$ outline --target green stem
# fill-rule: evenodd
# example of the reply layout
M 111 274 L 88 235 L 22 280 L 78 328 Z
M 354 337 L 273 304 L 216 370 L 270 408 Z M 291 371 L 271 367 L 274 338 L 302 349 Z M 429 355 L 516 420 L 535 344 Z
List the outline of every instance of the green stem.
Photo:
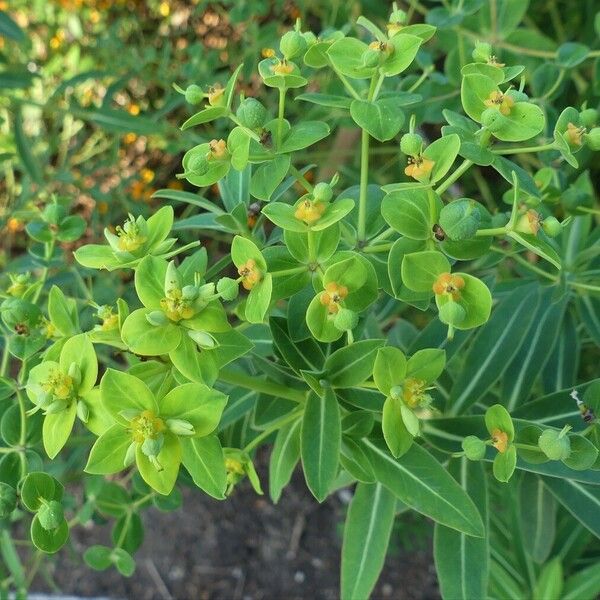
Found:
M 457 169 L 450 175 L 434 190 L 440 195 L 444 192 L 456 181 L 474 164 L 471 160 L 465 159 Z
M 516 253 L 512 253 L 496 247 L 492 246 L 492 251 L 497 252 L 503 254 L 508 257 L 513 259 L 524 267 L 539 275 L 556 283 L 558 279 L 549 273 L 532 264 Z
M 172 251 L 162 256 L 162 258 L 167 259 L 171 258 L 175 256 L 184 252 L 189 249 L 200 246 L 201 242 L 198 240 L 190 243 L 178 249 Z
M 507 229 L 504 225 L 503 227 L 481 229 L 476 232 L 476 236 L 480 237 L 493 236 L 501 236 L 507 234 Z
M 495 154 L 506 155 L 538 152 L 555 149 L 554 142 L 536 146 L 516 148 L 499 148 L 492 150 Z
M 389 252 L 394 244 L 393 242 L 385 244 L 371 245 L 365 247 L 361 250 L 365 253 L 376 253 Z
M 269 427 L 254 438 L 243 448 L 242 452 L 248 453 L 276 431 L 280 429 L 289 423 L 292 422 L 301 416 L 303 409 L 301 410 L 295 410 L 272 423 L 270 427 Z
M 574 287 L 599 293 L 600 293 L 600 286 L 596 286 L 575 281 L 570 281 L 569 284 L 570 285 Z
M 415 82 L 407 91 L 410 93 L 415 91 L 423 82 L 435 68 L 432 64 L 426 68 L 424 70 L 422 74 Z
M 277 134 L 277 148 L 280 148 L 282 139 L 283 124 L 285 108 L 285 100 L 286 96 L 287 88 L 279 88 L 279 98 L 278 111 Z
M 346 89 L 354 99 L 360 99 L 360 96 L 355 89 L 350 83 L 347 78 L 334 67 L 332 67 L 335 73 L 342 83 Z
M 305 189 L 308 193 L 312 193 L 314 188 L 312 185 L 298 169 L 294 166 L 290 164 L 290 170 L 292 174 L 296 179 Z
M 237 371 L 222 369 L 219 375 L 219 379 L 223 382 L 238 386 L 275 397 L 283 398 L 300 403 L 304 403 L 305 397 L 303 392 L 284 385 L 269 381 Z
M 271 273 L 271 276 L 274 278 L 290 275 L 298 273 L 305 272 L 309 269 L 304 265 L 301 266 L 292 268 Z
M 316 262 L 316 256 L 315 237 L 315 233 L 311 228 L 307 233 L 308 252 L 309 256 L 309 262 L 313 263 Z

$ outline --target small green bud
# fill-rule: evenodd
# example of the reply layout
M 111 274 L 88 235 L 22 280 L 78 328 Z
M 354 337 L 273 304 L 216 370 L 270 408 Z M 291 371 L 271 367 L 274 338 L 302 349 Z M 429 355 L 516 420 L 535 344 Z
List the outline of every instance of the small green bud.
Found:
M 198 290 L 195 286 L 191 285 L 187 285 L 183 287 L 182 292 L 182 298 L 185 300 L 194 300 L 198 295 Z
M 315 185 L 312 194 L 315 201 L 329 202 L 333 196 L 333 191 L 330 184 L 324 182 L 320 182 Z
M 402 153 L 409 156 L 417 156 L 421 153 L 423 145 L 423 138 L 419 134 L 413 133 L 407 133 L 402 136 L 400 144 L 400 148 Z
M 344 308 L 340 308 L 334 318 L 334 324 L 337 329 L 344 331 L 350 330 L 356 327 L 359 318 L 357 313 L 349 309 Z
M 304 38 L 307 44 L 307 48 L 315 44 L 318 40 L 317 36 L 312 32 L 308 31 L 301 34 Z
M 174 261 L 170 261 L 168 264 L 165 277 L 164 286 L 164 292 L 168 295 L 172 291 L 176 289 L 181 289 L 181 277 L 177 270 L 176 265 Z
M 146 315 L 146 320 L 152 325 L 156 327 L 163 326 L 169 323 L 169 320 L 165 313 L 159 310 L 156 310 L 151 312 Z
M 261 102 L 254 98 L 245 98 L 236 111 L 236 115 L 242 125 L 251 129 L 257 129 L 263 126 L 267 117 L 267 110 Z
M 548 216 L 542 223 L 542 227 L 545 233 L 550 237 L 556 237 L 560 233 L 561 229 L 561 225 L 559 221 L 553 216 Z
M 199 331 L 189 330 L 187 335 L 196 343 L 199 348 L 209 350 L 215 348 L 218 344 L 214 337 L 208 333 L 203 331 Z
M 71 363 L 68 369 L 68 374 L 72 379 L 74 384 L 77 386 L 81 383 L 81 371 L 79 365 L 75 362 L 71 362 Z
M 62 400 L 58 400 L 50 403 L 44 410 L 44 415 L 52 414 L 56 414 L 63 411 L 67 408 L 66 403 Z
M 165 422 L 170 431 L 176 435 L 183 436 L 191 436 L 195 435 L 195 431 L 193 425 L 188 421 L 181 419 L 169 419 Z
M 600 127 L 593 127 L 589 132 L 584 134 L 583 137 L 584 142 L 590 150 L 595 151 L 600 151 Z
M 157 457 L 161 450 L 163 445 L 164 439 L 161 434 L 158 438 L 153 438 L 147 437 L 142 443 L 141 447 L 143 454 L 149 457 Z
M 505 121 L 505 117 L 501 114 L 499 110 L 495 108 L 486 108 L 481 115 L 481 124 L 492 133 L 496 132 L 504 125 Z
M 466 316 L 466 310 L 458 303 L 451 300 L 442 305 L 439 309 L 439 315 L 440 321 L 448 325 L 459 326 L 464 320 Z
M 215 284 L 211 282 L 212 283 L 208 283 L 201 285 L 198 289 L 198 299 L 204 299 L 213 296 L 215 293 L 216 288 Z
M 37 513 L 38 520 L 41 526 L 46 530 L 53 530 L 60 526 L 64 520 L 64 513 L 62 505 L 57 501 L 54 500 L 46 503 L 43 503 Z
M 477 41 L 473 50 L 472 55 L 473 59 L 477 62 L 483 62 L 487 63 L 490 59 L 492 55 L 492 47 L 489 43 Z
M 186 88 L 184 96 L 187 103 L 194 105 L 199 104 L 204 98 L 204 93 L 201 88 L 201 87 L 195 84 L 192 84 Z
M 541 435 L 538 441 L 538 445 L 545 455 L 551 460 L 562 460 L 566 458 L 570 455 L 571 451 L 570 441 L 563 431 L 559 432 L 551 429 L 546 429 Z
M 366 68 L 370 68 L 377 67 L 380 63 L 383 55 L 380 51 L 376 49 L 368 48 L 363 53 L 361 58 L 362 60 L 362 65 Z
M 588 108 L 580 112 L 579 116 L 581 125 L 587 129 L 593 128 L 597 123 L 598 125 L 599 114 L 597 110 L 592 108 Z
M 228 277 L 222 277 L 217 283 L 216 287 L 217 291 L 225 301 L 231 301 L 237 298 L 239 291 L 239 286 L 236 280 Z
M 51 224 L 58 225 L 62 219 L 66 216 L 67 212 L 66 208 L 60 205 L 55 203 L 51 203 L 46 206 L 43 211 L 42 217 L 46 222 Z
M 393 399 L 397 400 L 402 398 L 404 390 L 402 385 L 397 385 L 392 387 L 390 391 L 390 395 Z
M 306 51 L 308 45 L 304 36 L 299 32 L 295 30 L 286 32 L 280 42 L 280 50 L 286 60 L 291 60 Z
M 486 449 L 486 445 L 484 441 L 475 436 L 471 435 L 463 439 L 461 446 L 468 460 L 477 461 L 482 459 L 485 455 Z
M 15 510 L 17 502 L 16 490 L 11 486 L 3 482 L 0 482 L 0 518 L 7 518 Z
M 89 418 L 89 409 L 86 403 L 82 401 L 77 402 L 76 411 L 78 417 L 83 423 L 87 423 Z

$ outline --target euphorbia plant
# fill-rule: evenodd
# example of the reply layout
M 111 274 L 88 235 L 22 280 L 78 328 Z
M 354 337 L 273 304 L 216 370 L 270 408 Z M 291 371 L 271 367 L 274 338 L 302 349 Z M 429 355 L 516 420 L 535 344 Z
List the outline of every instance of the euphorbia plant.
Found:
M 593 95 L 566 109 L 548 102 L 557 91 L 539 58 L 550 58 L 580 86 L 586 58 L 598 55 L 581 44 L 565 44 L 556 50 L 524 47 L 527 64 L 517 65 L 520 16 L 512 1 L 492 4 L 453 2 L 431 10 L 414 3 L 410 16 L 395 6 L 385 24 L 360 16 L 353 29 L 303 33 L 300 21 L 258 65 L 262 100 L 240 93 L 241 65 L 222 82 L 195 82 L 180 91 L 189 103 L 205 105 L 183 123 L 182 129 L 217 127 L 184 155 L 178 177 L 190 186 L 218 190 L 220 203 L 190 191 L 160 190 L 156 198 L 189 204 L 181 217 L 167 204 L 148 218 L 131 215 L 123 226 L 105 230 L 106 245 L 85 244 L 73 253 L 79 265 L 65 293 L 45 285 L 61 275 L 54 251 L 74 227 L 53 200 L 26 231 L 44 246 L 35 263 L 36 281 L 19 272 L 7 281 L 2 312 L 6 340 L 2 387 L 2 512 L 14 516 L 18 501 L 35 513 L 32 540 L 41 551 L 53 552 L 66 542 L 61 483 L 43 474 L 37 430 L 43 412 L 42 443 L 50 459 L 66 454 L 76 414 L 92 433 L 82 435 L 87 464 L 77 455 L 82 472 L 113 476 L 113 481 L 85 480 L 85 505 L 68 521 L 72 526 L 107 512 L 101 498 L 110 497 L 130 518 L 151 500 L 159 506 L 176 506 L 179 485 L 194 485 L 215 498 L 226 499 L 247 478 L 257 494 L 263 493 L 254 450 L 273 441 L 268 476 L 269 495 L 276 503 L 300 462 L 309 491 L 321 502 L 341 486 L 354 490 L 344 529 L 340 596 L 366 599 L 376 584 L 397 513 L 412 509 L 435 521 L 434 552 L 442 595 L 448 598 L 559 597 L 563 588 L 574 598 L 585 578 L 590 599 L 600 590 L 599 575 L 577 557 L 598 558 L 592 545 L 565 554 L 563 547 L 572 527 L 599 535 L 599 384 L 586 363 L 578 370 L 577 357 L 598 342 L 598 263 L 595 195 L 590 172 L 598 135 Z M 90 567 L 131 573 L 138 540 L 129 521 L 117 521 L 113 547 L 92 546 L 84 556 Z M 313 165 L 340 123 L 358 130 L 358 170 L 345 163 L 323 177 Z M 30 502 L 23 491 L 40 479 L 40 502 Z M 116 292 L 112 270 L 125 278 L 126 299 Z M 95 308 L 102 323 L 93 324 L 81 300 Z M 380 168 L 374 157 L 389 154 L 394 159 Z M 476 42 L 481 35 L 497 43 Z M 478 17 L 483 31 L 472 30 Z

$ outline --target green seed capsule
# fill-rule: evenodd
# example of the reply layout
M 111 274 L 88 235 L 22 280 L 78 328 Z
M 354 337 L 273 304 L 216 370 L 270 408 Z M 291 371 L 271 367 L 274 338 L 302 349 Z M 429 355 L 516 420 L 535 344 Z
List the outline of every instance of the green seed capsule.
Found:
M 40 524 L 45 530 L 54 530 L 62 524 L 64 520 L 64 512 L 61 504 L 57 501 L 52 501 L 42 504 L 37 513 L 37 517 Z
M 193 105 L 198 104 L 204 99 L 204 93 L 199 85 L 192 84 L 186 88 L 184 97 L 185 97 L 186 102 Z
M 291 60 L 305 52 L 308 46 L 306 39 L 300 32 L 294 30 L 286 32 L 280 42 L 280 50 L 286 60 Z
M 474 461 L 481 460 L 485 456 L 486 446 L 484 441 L 475 436 L 467 436 L 462 442 L 462 447 L 464 452 L 467 459 Z
M 340 308 L 334 318 L 334 324 L 337 329 L 344 331 L 350 330 L 356 327 L 359 318 L 357 313 L 349 309 Z
M 597 110 L 592 108 L 588 108 L 580 112 L 579 118 L 582 126 L 588 129 L 592 128 L 599 123 L 599 114 Z
M 195 286 L 191 285 L 187 285 L 183 287 L 182 292 L 182 298 L 185 300 L 194 300 L 198 295 L 198 290 Z
M 571 447 L 569 438 L 561 432 L 549 429 L 542 433 L 538 441 L 539 447 L 550 460 L 563 460 L 569 456 L 571 452 Z
M 461 305 L 453 301 L 449 301 L 441 306 L 439 309 L 439 314 L 440 320 L 447 325 L 458 326 L 463 322 L 466 316 L 466 311 Z
M 589 132 L 584 134 L 583 137 L 584 143 L 593 151 L 600 151 L 600 127 L 593 127 Z
M 160 310 L 156 310 L 151 312 L 146 315 L 146 320 L 152 325 L 156 327 L 166 325 L 169 321 L 168 317 Z
M 220 279 L 217 283 L 217 291 L 225 301 L 232 301 L 238 296 L 239 292 L 239 286 L 237 282 L 233 278 L 225 277 Z
M 362 64 L 365 68 L 372 68 L 377 67 L 380 63 L 382 57 L 382 53 L 378 50 L 369 48 L 364 51 L 361 58 Z
M 328 202 L 332 199 L 333 195 L 333 191 L 330 184 L 324 182 L 320 182 L 315 185 L 312 194 L 315 201 Z
M 561 224 L 555 217 L 551 216 L 543 220 L 542 227 L 545 233 L 550 237 L 556 237 L 560 233 L 561 229 Z
M 423 138 L 419 134 L 413 133 L 407 133 L 402 136 L 400 144 L 400 148 L 402 153 L 409 156 L 416 156 L 420 154 L 423 146 Z
M 246 98 L 240 105 L 237 110 L 236 115 L 242 125 L 254 130 L 263 126 L 267 117 L 267 110 L 261 102 L 254 98 Z
M 481 42 L 477 41 L 475 45 L 472 55 L 473 59 L 477 62 L 488 62 L 492 55 L 492 48 L 490 44 L 485 42 Z

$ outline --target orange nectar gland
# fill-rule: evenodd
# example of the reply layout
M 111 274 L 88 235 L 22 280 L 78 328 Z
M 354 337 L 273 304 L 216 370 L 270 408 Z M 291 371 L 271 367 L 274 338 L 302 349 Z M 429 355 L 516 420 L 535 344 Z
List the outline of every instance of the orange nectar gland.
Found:
M 582 137 L 586 130 L 585 127 L 579 127 L 570 122 L 568 122 L 566 134 L 569 143 L 574 146 L 582 146 Z
M 499 91 L 493 91 L 484 102 L 484 105 L 489 108 L 497 108 L 502 115 L 506 116 L 510 114 L 511 110 L 514 105 L 514 100 L 509 96 Z
M 338 284 L 334 282 L 330 282 L 325 287 L 325 291 L 321 293 L 320 300 L 321 304 L 327 307 L 328 313 L 331 315 L 336 315 L 340 308 L 339 304 L 347 297 L 348 293 L 347 287 Z
M 130 422 L 130 429 L 134 443 L 142 443 L 147 439 L 156 439 L 162 432 L 166 430 L 166 426 L 163 420 L 155 415 L 153 411 L 147 410 L 142 412 Z
M 173 287 L 167 294 L 168 295 L 160 300 L 160 304 L 161 308 L 169 319 L 177 322 L 183 319 L 187 319 L 192 318 L 195 314 L 195 312 L 189 301 L 183 298 L 183 294 L 181 290 Z
M 210 87 L 207 95 L 208 103 L 212 106 L 221 106 L 222 104 L 224 89 L 220 84 L 216 84 Z
M 507 433 L 498 429 L 493 429 L 491 437 L 492 441 L 492 445 L 501 453 L 505 453 L 507 449 L 508 445 L 508 437 Z
M 214 139 L 210 143 L 210 150 L 208 154 L 208 159 L 220 160 L 225 158 L 227 154 L 227 148 L 225 140 L 221 139 L 218 140 Z
M 460 290 L 464 288 L 465 282 L 461 276 L 448 273 L 441 273 L 438 277 L 432 287 L 433 290 L 436 295 L 450 295 L 455 302 L 461 297 Z
M 281 60 L 271 67 L 272 72 L 277 75 L 286 75 L 292 73 L 294 69 L 292 64 L 290 64 L 285 58 Z
M 406 175 L 418 180 L 428 176 L 431 172 L 435 163 L 435 162 L 422 156 L 408 157 L 408 164 L 404 171 Z
M 412 409 L 416 408 L 424 402 L 428 403 L 430 399 L 429 395 L 425 393 L 427 383 L 421 379 L 408 378 L 404 381 L 403 388 L 403 394 L 402 399 L 407 406 Z
M 244 288 L 249 291 L 253 289 L 261 280 L 261 274 L 254 259 L 248 259 L 244 264 L 239 267 L 238 272 L 242 279 L 241 281 Z
M 309 225 L 313 224 L 319 220 L 323 214 L 326 208 L 326 203 L 314 201 L 307 199 L 302 201 L 296 209 L 294 215 L 296 219 L 300 220 Z

